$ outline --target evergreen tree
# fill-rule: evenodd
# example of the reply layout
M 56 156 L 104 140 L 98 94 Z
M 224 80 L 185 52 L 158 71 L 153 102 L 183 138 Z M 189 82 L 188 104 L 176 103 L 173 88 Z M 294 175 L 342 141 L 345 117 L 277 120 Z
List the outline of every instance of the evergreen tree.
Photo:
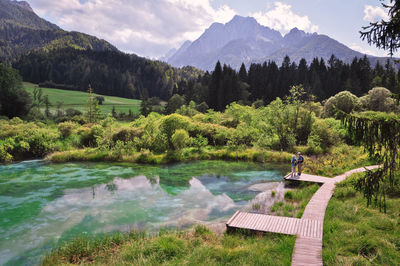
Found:
M 112 108 L 112 113 L 111 111 L 112 117 L 116 118 L 117 117 L 117 113 L 115 107 L 114 105 Z
M 223 94 L 221 86 L 222 76 L 222 70 L 221 63 L 218 61 L 212 74 L 211 73 L 211 78 L 209 86 L 208 103 L 209 107 L 216 110 L 219 110 L 220 102 L 220 98 L 222 98 L 222 94 Z
M 18 73 L 13 69 L 6 66 L 0 63 L 0 115 L 6 116 L 10 118 L 18 116 L 25 116 L 29 111 L 31 107 L 32 99 L 30 95 L 22 87 L 22 80 Z
M 247 71 L 245 66 L 244 63 L 242 63 L 239 71 L 239 77 L 240 81 L 247 83 L 248 82 L 247 79 Z
M 90 84 L 89 83 L 88 90 L 88 110 L 87 115 L 89 122 L 90 123 L 94 123 L 101 119 L 102 115 L 101 111 L 99 107 L 98 100 L 94 97 L 93 90 Z
M 48 95 L 46 95 L 44 97 L 45 111 L 45 115 L 48 119 L 49 118 L 51 117 L 50 106 L 51 108 L 51 103 L 50 103 Z

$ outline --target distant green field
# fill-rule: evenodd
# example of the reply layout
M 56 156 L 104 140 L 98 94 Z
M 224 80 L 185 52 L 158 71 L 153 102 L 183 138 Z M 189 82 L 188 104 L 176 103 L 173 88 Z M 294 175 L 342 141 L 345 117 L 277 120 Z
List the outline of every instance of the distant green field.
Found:
M 76 91 L 63 90 L 50 88 L 42 88 L 43 92 L 43 95 L 48 95 L 51 105 L 52 103 L 51 111 L 56 110 L 57 102 L 63 102 L 63 109 L 74 108 L 83 112 L 87 111 L 88 93 L 84 92 Z M 114 106 L 117 113 L 123 112 L 127 114 L 131 110 L 133 114 L 140 114 L 140 100 L 123 98 L 110 96 L 106 96 L 101 95 L 106 99 L 101 106 L 100 104 L 100 109 L 104 115 L 105 114 L 111 113 Z M 23 83 L 24 87 L 29 93 L 33 94 L 34 88 L 39 86 L 31 83 Z

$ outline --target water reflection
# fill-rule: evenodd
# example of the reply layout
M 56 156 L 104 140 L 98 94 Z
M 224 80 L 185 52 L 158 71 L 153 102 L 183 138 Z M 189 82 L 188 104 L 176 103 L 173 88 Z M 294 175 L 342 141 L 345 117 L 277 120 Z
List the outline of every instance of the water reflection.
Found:
M 2 237 L 0 241 L 0 263 L 21 264 L 29 265 L 38 263 L 41 254 L 56 244 L 80 234 L 94 234 L 105 233 L 117 230 L 125 231 L 134 229 L 150 231 L 156 231 L 163 227 L 176 228 L 184 228 L 193 224 L 226 219 L 237 210 L 249 205 L 251 200 L 261 191 L 269 190 L 277 186 L 282 176 L 279 170 L 267 170 L 259 165 L 230 163 L 208 164 L 203 162 L 199 163 L 177 165 L 168 167 L 152 167 L 136 169 L 131 166 L 120 166 L 101 164 L 92 165 L 78 164 L 48 165 L 40 162 L 26 164 L 24 171 L 20 165 L 16 165 L 16 171 L 9 167 L 7 176 L 0 172 L 0 203 L 1 207 L 0 230 Z M 135 177 L 127 178 L 128 174 Z

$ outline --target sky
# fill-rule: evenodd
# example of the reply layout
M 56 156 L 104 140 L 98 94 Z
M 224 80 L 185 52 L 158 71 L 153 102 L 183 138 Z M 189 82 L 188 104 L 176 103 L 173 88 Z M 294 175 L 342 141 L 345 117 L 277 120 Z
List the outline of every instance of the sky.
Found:
M 66 30 L 80 31 L 104 39 L 123 51 L 150 58 L 160 58 L 173 48 L 179 48 L 184 41 L 197 39 L 213 22 L 227 23 L 235 15 L 252 16 L 262 25 L 278 30 L 283 35 L 295 27 L 308 32 L 315 32 L 329 36 L 357 51 L 377 56 L 387 56 L 387 51 L 378 49 L 361 40 L 359 31 L 371 22 L 387 19 L 387 12 L 378 0 L 281 0 L 277 1 L 259 0 L 116 0 L 28 0 L 35 12 L 40 16 Z

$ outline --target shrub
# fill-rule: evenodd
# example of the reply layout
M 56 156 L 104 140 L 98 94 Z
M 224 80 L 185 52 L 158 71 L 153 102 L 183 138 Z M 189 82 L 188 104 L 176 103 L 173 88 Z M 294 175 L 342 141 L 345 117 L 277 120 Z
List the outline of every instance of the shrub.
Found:
M 177 129 L 183 129 L 187 130 L 188 128 L 189 122 L 189 118 L 178 114 L 174 114 L 166 116 L 165 117 L 161 119 L 161 126 L 160 124 L 161 133 L 165 134 L 169 142 L 169 146 L 172 148 L 173 146 L 171 140 L 172 135 L 174 134 Z
M 194 101 L 190 101 L 188 105 L 182 105 L 177 111 L 176 109 L 176 113 L 186 116 L 192 117 L 197 114 L 198 114 L 198 111 L 196 109 L 196 105 Z
M 179 150 L 185 147 L 189 141 L 189 135 L 186 130 L 182 129 L 179 129 L 175 131 L 176 132 L 172 135 L 171 139 L 173 146 L 176 150 Z
M 11 162 L 13 160 L 13 156 L 9 153 L 9 149 L 13 147 L 8 143 L 5 141 L 0 141 L 0 162 Z
M 293 191 L 286 191 L 284 195 L 284 198 L 287 200 L 292 200 L 294 196 L 294 195 Z
M 208 103 L 203 102 L 199 104 L 196 106 L 197 111 L 202 112 L 200 113 L 205 113 L 209 108 L 210 107 L 206 104 Z
M 206 146 L 208 145 L 208 141 L 207 138 L 204 137 L 200 135 L 195 136 L 197 137 L 192 138 L 192 146 L 193 146 L 200 150 L 201 148 Z
M 185 104 L 185 99 L 184 97 L 177 94 L 174 94 L 170 99 L 167 104 L 165 110 L 167 114 L 171 114 L 175 112 L 178 109 Z
M 68 121 L 70 122 L 65 122 L 58 124 L 58 129 L 62 137 L 65 138 L 69 136 L 70 136 L 73 131 L 74 130 L 78 128 L 78 124 L 74 122 Z
M 395 104 L 394 100 L 390 97 L 391 93 L 388 89 L 381 87 L 376 87 L 372 89 L 371 89 L 366 96 L 361 97 L 360 100 L 364 108 L 367 110 L 386 112 L 391 111 L 395 108 Z
M 87 123 L 87 118 L 85 116 L 81 115 L 75 115 L 77 116 L 73 116 L 70 120 L 77 123 L 81 125 L 83 125 Z
M 19 117 L 16 117 L 12 118 L 9 122 L 10 125 L 14 125 L 23 124 L 23 122 Z
M 319 147 L 323 150 L 325 150 L 330 147 L 334 144 L 340 141 L 340 138 L 338 132 L 332 129 L 327 119 L 318 119 L 314 122 L 310 136 L 308 140 L 308 144 L 314 151 L 314 153 L 318 153 L 318 147 Z
M 78 116 L 82 115 L 82 112 L 76 109 L 72 108 L 68 108 L 67 110 L 66 108 L 66 116 L 71 117 Z
M 82 127 L 79 131 L 80 136 L 81 134 L 81 145 L 90 147 L 94 147 L 98 146 L 99 143 L 104 134 L 104 128 L 99 125 L 93 125 L 91 128 L 87 127 Z
M 141 137 L 142 133 L 143 133 L 140 129 L 136 128 L 128 127 L 121 127 L 123 128 L 119 128 L 112 136 L 112 140 L 114 143 L 118 141 L 118 140 L 121 141 L 126 142 L 131 141 L 136 137 Z
M 357 96 L 348 91 L 343 91 L 341 92 L 340 92 L 334 96 L 330 97 L 326 102 L 323 108 L 323 113 L 325 117 L 330 117 L 334 116 L 336 112 L 335 108 L 342 111 L 346 113 L 350 113 L 355 110 L 359 110 L 361 107 L 361 103 Z

